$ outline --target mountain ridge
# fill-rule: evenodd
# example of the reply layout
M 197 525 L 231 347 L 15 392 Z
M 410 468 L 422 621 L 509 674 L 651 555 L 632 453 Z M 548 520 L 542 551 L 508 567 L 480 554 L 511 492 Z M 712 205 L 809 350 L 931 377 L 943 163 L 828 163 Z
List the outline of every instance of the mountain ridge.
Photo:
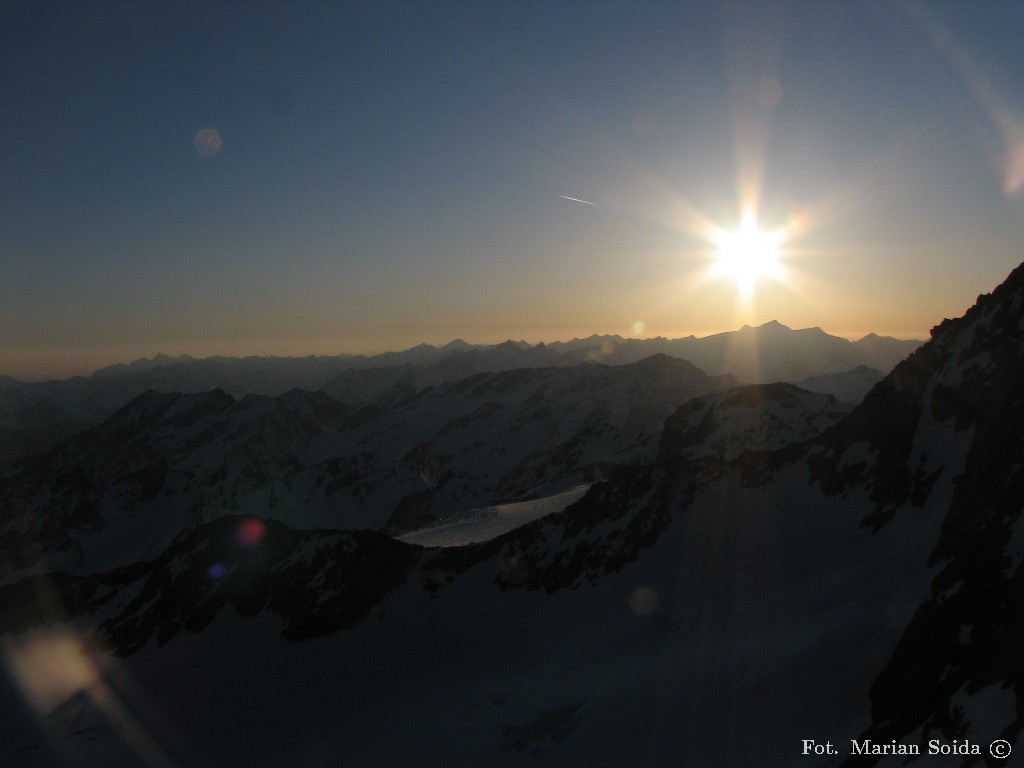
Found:
M 252 393 L 275 396 L 293 389 L 324 390 L 352 406 L 366 405 L 390 393 L 391 400 L 479 372 L 520 368 L 578 365 L 591 360 L 611 365 L 628 364 L 657 353 L 687 360 L 711 375 L 731 373 L 745 383 L 768 383 L 781 380 L 797 382 L 809 377 L 843 373 L 865 365 L 885 373 L 914 348 L 918 342 L 895 340 L 853 342 L 809 329 L 793 330 L 776 323 L 744 331 L 728 332 L 698 339 L 692 336 L 679 339 L 624 339 L 618 336 L 592 336 L 587 339 L 531 345 L 510 340 L 497 345 L 471 345 L 456 339 L 441 348 L 423 344 L 406 351 L 370 357 L 353 356 L 286 358 L 265 357 L 188 359 L 161 357 L 105 368 L 91 376 L 44 382 L 7 382 L 0 390 L 0 465 L 47 450 L 89 426 L 97 425 L 127 401 L 146 390 L 198 392 L 219 388 L 236 397 Z
M 539 341 L 535 344 L 509 338 L 501 342 L 487 343 L 470 343 L 458 337 L 440 345 L 423 342 L 404 350 L 395 350 L 372 354 L 339 353 L 295 356 L 258 355 L 236 356 L 218 354 L 199 357 L 187 354 L 174 355 L 158 352 L 152 357 L 141 357 L 131 361 L 103 366 L 88 374 L 81 374 L 63 379 L 47 379 L 51 382 L 99 376 L 114 376 L 151 370 L 155 368 L 209 361 L 228 364 L 258 361 L 341 361 L 365 367 L 375 367 L 390 361 L 444 354 L 455 351 L 488 350 L 512 344 L 521 348 L 548 347 L 561 351 L 597 347 L 605 343 L 619 344 L 625 342 L 653 345 L 698 340 L 731 335 L 744 330 L 779 330 L 793 332 L 811 331 L 828 335 L 820 326 L 795 329 L 776 320 L 770 320 L 757 326 L 743 325 L 739 330 L 718 332 L 700 338 L 692 334 L 684 337 L 672 338 L 664 337 L 628 338 L 615 334 L 593 334 L 587 337 L 575 337 L 570 340 Z M 895 342 L 901 345 L 923 343 L 923 340 L 907 339 L 881 335 L 871 332 L 858 339 L 837 338 L 856 344 L 869 339 Z M 0 375 L 0 381 L 17 385 L 40 382 L 36 380 L 29 381 Z
M 106 527 L 143 534 L 159 548 L 185 519 L 195 523 L 250 507 L 299 527 L 384 528 L 401 532 L 471 508 L 553 494 L 602 478 L 610 465 L 653 456 L 662 421 L 674 408 L 692 397 L 736 385 L 730 376 L 709 377 L 687 361 L 659 355 L 623 366 L 587 365 L 486 372 L 353 408 L 322 391 L 293 390 L 275 398 L 251 393 L 237 398 L 219 389 L 196 393 L 144 392 L 100 424 L 47 453 L 31 458 L 0 481 L 0 504 L 10 511 L 0 522 L 0 548 L 8 564 L 34 562 L 45 550 L 79 569 L 111 548 L 102 542 L 115 537 Z

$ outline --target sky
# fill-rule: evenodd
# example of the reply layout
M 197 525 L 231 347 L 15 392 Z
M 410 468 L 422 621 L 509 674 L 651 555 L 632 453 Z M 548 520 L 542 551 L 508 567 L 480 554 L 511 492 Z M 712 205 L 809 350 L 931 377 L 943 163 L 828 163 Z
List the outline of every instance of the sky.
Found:
M 920 339 L 945 317 L 959 316 L 1024 258 L 1024 3 L 782 2 L 233 2 L 14 2 L 0 4 L 0 373 L 23 378 L 68 376 L 153 354 L 296 355 L 382 352 L 427 343 L 567 340 L 600 332 L 633 337 L 705 335 L 771 321 L 857 338 L 869 332 Z M 719 268 L 720 243 L 739 230 L 763 233 L 776 248 L 774 269 L 740 278 Z

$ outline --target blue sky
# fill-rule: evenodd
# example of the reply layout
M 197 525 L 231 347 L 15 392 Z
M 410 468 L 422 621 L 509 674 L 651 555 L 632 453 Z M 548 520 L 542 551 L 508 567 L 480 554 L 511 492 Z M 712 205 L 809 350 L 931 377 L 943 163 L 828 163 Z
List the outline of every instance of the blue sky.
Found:
M 0 374 L 58 377 L 152 354 L 325 354 L 375 352 L 461 337 L 477 342 L 565 339 L 592 333 L 700 335 L 773 320 L 854 337 L 870 331 L 922 338 L 942 317 L 958 315 L 1024 258 L 1024 48 L 1024 7 L 1017 3 L 573 3 L 14 3 L 0 7 Z M 707 272 L 715 257 L 708 227 L 735 230 L 746 206 L 766 231 L 786 227 L 782 277 L 761 279 L 745 301 L 734 282 Z

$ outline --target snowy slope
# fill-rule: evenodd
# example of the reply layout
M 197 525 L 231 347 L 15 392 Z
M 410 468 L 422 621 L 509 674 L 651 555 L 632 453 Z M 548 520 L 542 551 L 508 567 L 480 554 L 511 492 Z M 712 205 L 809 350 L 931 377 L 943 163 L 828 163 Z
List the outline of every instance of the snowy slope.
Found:
M 677 410 L 666 422 L 661 441 L 661 451 L 682 454 L 692 459 L 699 456 L 733 460 L 746 451 L 777 450 L 794 443 L 800 443 L 818 435 L 852 408 L 827 394 L 808 392 L 792 384 L 777 383 L 765 385 L 748 385 L 695 398 Z
M 294 391 L 275 398 L 252 395 L 237 400 L 218 390 L 200 394 L 148 393 L 132 401 L 110 419 L 0 481 L 0 500 L 9 513 L 0 521 L 2 573 L 34 565 L 44 553 L 52 567 L 83 572 L 116 565 L 160 552 L 181 528 L 235 513 L 282 520 L 295 527 L 382 528 L 397 532 L 415 530 L 438 519 L 492 505 L 547 496 L 602 479 L 613 465 L 654 459 L 663 418 L 692 397 L 732 384 L 729 378 L 710 378 L 685 361 L 656 356 L 630 365 L 611 367 L 598 364 L 480 374 L 439 388 L 424 390 L 388 407 L 352 409 L 321 392 Z
M 260 542 L 245 547 L 238 542 L 245 518 L 222 519 L 181 535 L 157 562 L 61 584 L 79 602 L 52 609 L 79 612 L 78 627 L 91 642 L 104 682 L 177 765 L 231 763 L 259 766 L 330 763 L 412 765 L 625 764 L 642 754 L 646 765 L 678 765 L 683 756 L 700 765 L 797 764 L 795 741 L 808 731 L 825 734 L 864 727 L 870 673 L 890 649 L 911 608 L 927 588 L 926 545 L 915 530 L 892 529 L 875 540 L 860 530 L 857 500 L 838 499 L 817 508 L 803 470 L 792 471 L 768 488 L 748 488 L 730 478 L 706 484 L 656 470 L 633 470 L 596 489 L 562 515 L 544 518 L 488 543 L 431 552 L 368 534 L 292 531 L 270 521 Z M 61 728 L 46 716 L 43 728 L 58 728 L 59 744 L 102 764 L 124 726 L 108 727 L 108 738 L 90 742 L 75 720 Z M 10 756 L 32 744 L 51 747 L 44 735 L 28 732 L 4 742 Z M 837 707 L 834 689 L 820 686 L 823 674 L 850 691 Z M 15 633 L 13 645 L 44 643 Z M 6 587 L 0 600 L 10 601 L 15 587 Z M 722 729 L 738 735 L 723 743 Z

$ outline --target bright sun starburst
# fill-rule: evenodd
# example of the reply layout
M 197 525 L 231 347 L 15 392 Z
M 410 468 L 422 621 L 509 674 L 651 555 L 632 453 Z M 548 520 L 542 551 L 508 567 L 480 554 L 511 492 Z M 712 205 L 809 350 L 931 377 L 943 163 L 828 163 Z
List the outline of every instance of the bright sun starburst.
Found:
M 783 232 L 765 232 L 760 230 L 752 217 L 745 217 L 739 230 L 732 232 L 723 231 L 716 233 L 713 239 L 717 250 L 714 271 L 717 275 L 733 279 L 742 297 L 750 297 L 758 280 L 765 276 L 778 280 L 782 278 L 782 268 L 779 259 L 779 249 L 783 239 Z

